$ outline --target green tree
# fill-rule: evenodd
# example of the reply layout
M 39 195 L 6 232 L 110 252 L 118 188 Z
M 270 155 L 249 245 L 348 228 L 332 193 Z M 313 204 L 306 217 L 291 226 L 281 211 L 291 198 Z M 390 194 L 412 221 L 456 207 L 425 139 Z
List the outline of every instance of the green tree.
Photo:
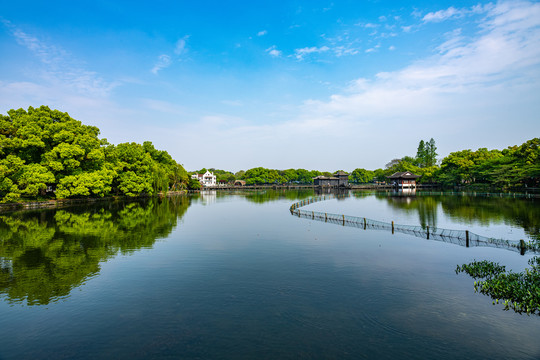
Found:
M 45 167 L 39 164 L 31 164 L 23 166 L 22 172 L 17 180 L 18 180 L 18 187 L 22 195 L 30 198 L 35 197 L 39 194 L 45 195 L 45 190 L 48 183 L 53 183 L 55 179 L 53 174 Z
M 200 190 L 202 186 L 200 182 L 196 179 L 190 178 L 188 184 L 188 189 L 191 190 Z
M 425 144 L 425 155 L 426 153 L 425 162 L 425 166 L 432 166 L 436 165 L 437 161 L 437 157 L 438 155 L 436 151 L 437 149 L 435 142 L 435 141 L 432 137 L 429 142 Z
M 356 168 L 358 169 L 353 170 L 349 178 L 351 183 L 360 184 L 364 183 L 368 183 L 372 181 L 374 177 L 374 172 L 372 171 L 361 168 Z
M 177 163 L 173 168 L 171 172 L 169 173 L 169 177 L 170 189 L 174 191 L 185 189 L 187 186 L 189 178 L 187 173 L 183 166 Z
M 419 167 L 423 167 L 426 166 L 427 160 L 426 144 L 425 143 L 422 139 L 419 143 L 416 156 L 416 163 Z
M 93 196 L 102 197 L 108 195 L 111 191 L 113 179 L 118 175 L 113 170 L 103 169 L 98 171 L 81 173 L 80 174 L 67 176 L 61 179 L 58 185 L 57 192 L 57 197 L 62 198 L 76 197 Z

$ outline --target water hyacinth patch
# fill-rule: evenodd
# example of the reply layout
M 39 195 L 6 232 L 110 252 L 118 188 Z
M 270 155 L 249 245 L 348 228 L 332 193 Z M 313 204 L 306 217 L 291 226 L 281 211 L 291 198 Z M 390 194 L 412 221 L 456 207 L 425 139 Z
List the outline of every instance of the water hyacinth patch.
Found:
M 540 315 L 540 257 L 536 256 L 527 262 L 531 267 L 520 273 L 515 273 L 511 271 L 506 271 L 504 266 L 486 260 L 480 261 L 474 261 L 469 264 L 458 265 L 456 269 L 456 273 L 465 272 L 475 279 L 485 279 L 480 281 L 475 281 L 474 285 L 475 291 L 489 296 L 494 299 L 493 304 L 502 302 L 505 310 L 513 309 L 517 313 L 535 314 Z

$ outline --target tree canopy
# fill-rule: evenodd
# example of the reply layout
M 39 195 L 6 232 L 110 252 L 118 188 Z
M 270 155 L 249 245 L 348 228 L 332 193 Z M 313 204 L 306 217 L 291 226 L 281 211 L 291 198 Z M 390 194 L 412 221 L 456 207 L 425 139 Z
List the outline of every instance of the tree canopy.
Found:
M 62 112 L 43 106 L 37 108 L 29 107 L 27 111 L 22 109 L 8 111 L 8 116 L 0 115 L 0 201 L 6 202 L 50 196 L 58 198 L 99 197 L 111 195 L 137 196 L 143 194 L 153 194 L 170 188 L 179 189 L 187 185 L 187 174 L 181 165 L 177 164 L 167 152 L 155 149 L 151 142 L 145 142 L 141 145 L 134 143 L 125 143 L 115 146 L 98 137 L 100 132 L 97 127 L 85 125 Z

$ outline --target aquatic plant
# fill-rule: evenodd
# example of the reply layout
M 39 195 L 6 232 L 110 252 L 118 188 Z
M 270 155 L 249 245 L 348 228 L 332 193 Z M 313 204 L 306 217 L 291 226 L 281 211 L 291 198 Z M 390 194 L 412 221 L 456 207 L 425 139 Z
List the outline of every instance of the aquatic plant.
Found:
M 489 261 L 474 261 L 469 264 L 458 265 L 456 269 L 456 274 L 462 272 L 466 273 L 475 279 L 485 279 L 483 280 L 474 282 L 475 291 L 490 296 L 493 300 L 493 304 L 502 302 L 505 310 L 513 309 L 516 313 L 536 314 L 540 315 L 540 257 L 536 256 L 527 261 L 530 266 L 524 272 L 516 273 L 510 271 L 506 271 L 505 266 Z

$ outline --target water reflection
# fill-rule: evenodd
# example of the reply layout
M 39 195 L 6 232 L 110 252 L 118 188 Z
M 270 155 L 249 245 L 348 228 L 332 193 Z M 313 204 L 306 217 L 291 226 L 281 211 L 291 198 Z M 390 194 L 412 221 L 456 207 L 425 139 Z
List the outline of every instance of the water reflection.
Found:
M 279 190 L 268 190 L 248 192 L 243 192 L 242 195 L 250 202 L 262 204 L 268 202 L 282 200 L 286 199 L 293 201 L 299 199 L 306 199 L 314 195 L 313 189 L 301 190 L 291 190 L 281 189 Z M 284 210 L 286 211 L 286 206 Z
M 522 228 L 531 239 L 540 240 L 540 202 L 534 199 L 499 197 L 458 196 L 452 195 L 423 195 L 419 193 L 414 196 L 406 196 L 402 194 L 380 193 L 375 196 L 382 201 L 385 201 L 394 208 L 407 213 L 417 213 L 421 226 L 439 227 L 439 211 L 447 217 L 461 223 L 468 224 L 476 223 L 485 226 L 496 224 L 503 224 Z
M 54 211 L 22 212 L 0 216 L 0 294 L 4 296 L 11 302 L 25 302 L 29 305 L 47 304 L 70 294 L 71 290 L 99 272 L 100 268 L 99 263 L 119 253 L 126 254 L 142 248 L 151 248 L 157 239 L 168 236 L 189 206 L 190 197 L 176 197 L 174 198 L 156 199 L 127 203 L 115 202 L 89 207 L 79 207 Z
M 128 254 L 143 248 L 152 248 L 157 238 L 166 238 L 177 225 L 178 219 L 182 217 L 192 202 L 199 202 L 205 205 L 209 205 L 231 195 L 231 192 L 213 191 L 201 192 L 192 196 L 183 196 L 159 199 L 149 199 L 127 203 L 115 202 L 56 210 L 26 211 L 0 215 L 0 295 L 12 302 L 18 302 L 30 305 L 44 305 L 69 295 L 72 290 L 100 272 L 100 263 L 118 254 Z M 284 199 L 296 200 L 312 196 L 314 191 L 308 190 L 284 191 L 278 190 L 235 193 L 251 202 L 262 203 Z
M 400 195 L 402 196 L 388 196 L 385 198 L 394 208 L 402 210 L 409 213 L 414 212 L 418 215 L 420 226 L 425 229 L 427 225 L 433 228 L 437 227 L 437 214 L 439 201 L 432 197 L 426 197 L 406 196 Z
M 300 199 L 306 199 L 314 195 L 313 189 L 296 189 L 292 190 L 282 189 L 275 189 L 253 190 L 240 189 L 238 190 L 203 190 L 197 193 L 191 195 L 193 201 L 202 203 L 204 205 L 214 203 L 231 196 L 231 195 L 240 196 L 251 202 L 263 204 L 264 203 L 286 199 L 292 201 Z

